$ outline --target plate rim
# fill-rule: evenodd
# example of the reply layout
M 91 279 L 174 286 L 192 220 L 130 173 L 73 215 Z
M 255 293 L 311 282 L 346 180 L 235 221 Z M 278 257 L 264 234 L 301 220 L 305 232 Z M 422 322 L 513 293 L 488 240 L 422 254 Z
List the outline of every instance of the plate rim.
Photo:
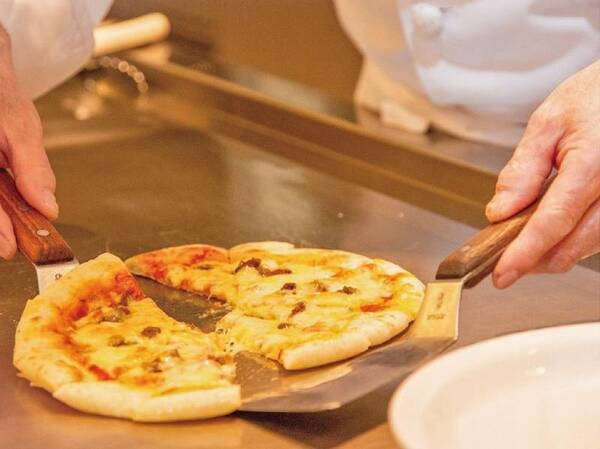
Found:
M 490 348 L 497 353 L 513 346 L 515 340 L 524 343 L 528 341 L 546 339 L 550 333 L 551 338 L 556 338 L 560 335 L 575 333 L 582 338 L 593 338 L 593 331 L 597 332 L 600 339 L 600 321 L 591 321 L 555 326 L 551 326 L 509 333 L 487 339 L 464 346 L 446 353 L 426 363 L 408 376 L 395 390 L 389 402 L 387 412 L 388 424 L 395 442 L 401 449 L 432 449 L 421 442 L 415 440 L 415 431 L 401 431 L 395 423 L 399 421 L 402 408 L 398 406 L 402 401 L 403 396 L 409 394 L 412 388 L 422 382 L 445 365 L 454 364 L 453 359 L 462 359 L 467 358 L 476 359 L 476 355 L 485 352 L 488 357 L 491 353 Z M 441 379 L 448 377 L 437 377 Z M 439 380 L 438 384 L 444 382 Z

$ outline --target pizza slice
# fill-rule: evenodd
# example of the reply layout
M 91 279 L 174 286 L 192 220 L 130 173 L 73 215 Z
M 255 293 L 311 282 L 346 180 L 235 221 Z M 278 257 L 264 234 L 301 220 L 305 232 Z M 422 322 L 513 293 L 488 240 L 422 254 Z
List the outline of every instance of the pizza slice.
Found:
M 234 311 L 223 318 L 217 325 L 217 331 L 226 342 L 224 347 L 255 352 L 279 361 L 287 369 L 299 369 L 317 366 L 347 358 L 362 353 L 370 347 L 383 343 L 403 331 L 416 316 L 424 294 L 424 286 L 415 276 L 393 263 L 343 251 L 320 249 L 296 248 L 289 243 L 275 242 L 248 243 L 232 248 L 229 253 L 238 292 Z
M 127 259 L 126 264 L 129 270 L 134 274 L 144 276 L 165 285 L 205 296 L 213 301 L 221 303 L 225 302 L 225 297 L 231 297 L 235 295 L 234 286 L 230 279 L 231 273 L 228 255 L 228 250 L 210 245 L 195 244 L 166 248 L 144 253 Z
M 78 267 L 27 303 L 16 332 L 14 362 L 24 378 L 52 393 L 54 397 L 79 410 L 110 416 L 129 418 L 138 421 L 167 421 L 218 416 L 235 411 L 240 405 L 240 387 L 233 384 L 235 369 L 232 357 L 219 348 L 214 334 L 206 334 L 188 325 L 175 321 L 161 311 L 152 300 L 145 296 L 123 263 L 113 255 L 105 254 Z

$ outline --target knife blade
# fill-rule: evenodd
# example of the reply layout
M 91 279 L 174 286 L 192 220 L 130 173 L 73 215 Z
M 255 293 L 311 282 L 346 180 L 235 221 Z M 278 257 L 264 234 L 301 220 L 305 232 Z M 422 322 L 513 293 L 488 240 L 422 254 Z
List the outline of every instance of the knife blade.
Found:
M 79 264 L 68 244 L 48 219 L 28 204 L 18 191 L 13 178 L 6 169 L 0 169 L 0 204 L 11 219 L 19 250 L 34 266 L 37 278 L 39 292 L 41 292 L 56 280 Z

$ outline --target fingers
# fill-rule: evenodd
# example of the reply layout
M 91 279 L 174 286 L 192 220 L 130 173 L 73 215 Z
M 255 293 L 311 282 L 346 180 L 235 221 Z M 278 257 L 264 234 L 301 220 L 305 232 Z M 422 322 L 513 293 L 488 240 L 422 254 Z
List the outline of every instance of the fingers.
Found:
M 11 259 L 15 255 L 17 248 L 16 242 L 11 221 L 7 214 L 0 207 L 0 257 L 4 259 Z
M 56 181 L 45 154 L 36 161 L 28 162 L 22 165 L 13 166 L 13 172 L 15 176 L 15 182 L 19 191 L 27 202 L 49 219 L 53 220 L 57 218 L 59 213 L 59 208 L 54 194 Z
M 43 146 L 41 126 L 39 118 L 32 105 L 26 105 L 24 113 L 19 124 L 13 123 L 6 137 L 8 146 L 7 151 L 11 169 L 14 175 L 18 190 L 29 204 L 38 210 L 48 218 L 52 220 L 57 218 L 59 212 L 57 203 L 54 195 L 56 184 L 55 178 Z
M 579 261 L 593 254 L 600 252 L 600 198 L 588 210 L 576 227 L 571 233 L 548 253 L 544 257 L 535 269 L 536 272 L 551 273 L 562 273 L 568 271 Z
M 544 110 L 540 110 L 532 116 L 522 139 L 509 162 L 500 173 L 496 186 L 496 193 L 486 208 L 487 219 L 493 222 L 508 218 L 529 205 L 535 200 L 552 169 L 556 147 L 562 135 L 563 126 L 560 118 L 554 118 Z
M 558 176 L 548 190 L 537 209 L 518 237 L 511 243 L 502 256 L 496 267 L 493 277 L 494 283 L 498 288 L 506 288 L 523 275 L 533 270 L 540 261 L 544 255 L 571 233 L 591 205 L 600 195 L 600 158 L 595 152 L 575 150 L 571 150 L 565 157 L 561 165 Z

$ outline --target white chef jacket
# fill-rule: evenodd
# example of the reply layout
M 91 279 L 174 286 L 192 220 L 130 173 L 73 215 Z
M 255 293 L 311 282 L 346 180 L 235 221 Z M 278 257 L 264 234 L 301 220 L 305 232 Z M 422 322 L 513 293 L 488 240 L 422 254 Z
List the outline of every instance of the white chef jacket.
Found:
M 18 78 L 32 98 L 39 96 L 77 72 L 89 59 L 93 50 L 93 28 L 107 14 L 113 0 L 0 0 L 0 22 L 10 35 L 14 62 Z
M 561 81 L 600 58 L 600 0 L 431 0 L 424 2 L 405 0 L 334 0 L 340 23 L 366 58 L 355 93 L 355 102 L 385 114 L 402 118 L 402 112 L 417 114 L 433 126 L 465 138 L 512 146 L 518 141 L 530 114 Z

